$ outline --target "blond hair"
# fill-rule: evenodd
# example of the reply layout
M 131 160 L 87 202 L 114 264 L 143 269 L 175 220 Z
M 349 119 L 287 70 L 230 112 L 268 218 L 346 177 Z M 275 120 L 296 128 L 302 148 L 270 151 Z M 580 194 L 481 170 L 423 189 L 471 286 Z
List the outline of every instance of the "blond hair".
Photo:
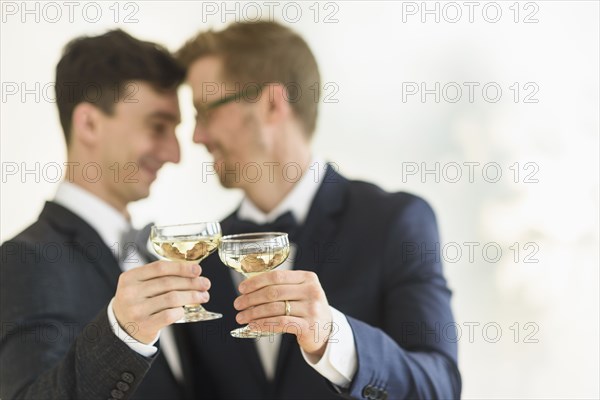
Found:
M 176 54 L 176 58 L 188 69 L 197 59 L 209 56 L 218 56 L 223 62 L 223 80 L 243 86 L 251 84 L 260 86 L 271 83 L 280 83 L 286 87 L 288 100 L 296 117 L 302 125 L 306 134 L 311 137 L 315 130 L 320 92 L 320 77 L 316 59 L 305 41 L 289 28 L 275 22 L 260 21 L 249 23 L 235 23 L 220 31 L 209 30 L 198 34 L 186 42 Z

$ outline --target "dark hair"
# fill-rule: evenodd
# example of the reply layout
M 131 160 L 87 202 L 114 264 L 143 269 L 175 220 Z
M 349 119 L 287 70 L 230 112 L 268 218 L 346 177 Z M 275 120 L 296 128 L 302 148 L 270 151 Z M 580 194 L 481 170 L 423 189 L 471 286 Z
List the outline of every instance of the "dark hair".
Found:
M 201 32 L 186 42 L 182 48 L 176 52 L 177 59 L 187 68 L 200 58 L 208 56 L 217 56 L 223 60 L 223 78 L 231 83 L 240 84 L 243 88 L 247 84 L 266 84 L 276 82 L 285 85 L 288 90 L 293 89 L 296 93 L 288 95 L 292 109 L 302 125 L 308 137 L 312 135 L 316 126 L 320 81 L 320 76 L 316 60 L 307 43 L 296 33 L 287 27 L 272 21 L 261 21 L 257 22 L 243 22 L 233 23 L 223 30 Z
M 74 39 L 65 46 L 62 57 L 57 65 L 55 82 L 56 98 L 61 123 L 68 144 L 69 145 L 73 111 L 78 104 L 84 102 L 92 103 L 109 115 L 113 113 L 115 104 L 124 97 L 127 84 L 135 80 L 148 82 L 158 91 L 176 90 L 185 78 L 185 71 L 165 48 L 155 43 L 140 41 L 119 29 L 110 31 L 100 36 L 90 37 L 85 36 Z

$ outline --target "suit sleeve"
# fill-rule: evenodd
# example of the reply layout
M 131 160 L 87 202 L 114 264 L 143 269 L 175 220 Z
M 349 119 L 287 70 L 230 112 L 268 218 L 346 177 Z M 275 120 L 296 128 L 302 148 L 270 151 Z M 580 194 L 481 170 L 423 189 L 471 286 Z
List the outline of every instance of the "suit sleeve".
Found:
M 82 324 L 72 312 L 78 301 L 85 301 L 69 295 L 70 288 L 56 272 L 56 266 L 42 258 L 34 245 L 20 242 L 6 242 L 1 249 L 2 260 L 0 282 L 0 315 L 2 328 L 0 338 L 0 396 L 1 400 L 20 399 L 84 399 L 129 398 L 150 367 L 153 359 L 140 356 L 112 332 L 105 307 L 90 321 Z M 23 246 L 24 251 L 13 252 L 14 246 Z
M 358 368 L 346 394 L 356 398 L 378 399 L 391 398 L 451 399 L 460 397 L 461 381 L 457 365 L 457 340 L 456 327 L 450 308 L 450 293 L 442 272 L 439 238 L 434 213 L 424 200 L 411 196 L 407 204 L 401 208 L 386 238 L 387 242 L 383 250 L 383 260 L 385 267 L 382 302 L 382 327 L 374 327 L 350 317 L 348 319 L 353 332 L 358 360 Z

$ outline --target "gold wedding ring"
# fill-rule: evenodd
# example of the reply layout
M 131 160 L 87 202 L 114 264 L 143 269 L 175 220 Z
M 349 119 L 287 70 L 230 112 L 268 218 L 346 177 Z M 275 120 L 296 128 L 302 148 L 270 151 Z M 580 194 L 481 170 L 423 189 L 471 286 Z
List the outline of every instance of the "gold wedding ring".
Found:
M 285 305 L 285 316 L 290 316 L 291 314 L 291 306 L 289 302 L 289 301 L 286 300 L 284 301 Z

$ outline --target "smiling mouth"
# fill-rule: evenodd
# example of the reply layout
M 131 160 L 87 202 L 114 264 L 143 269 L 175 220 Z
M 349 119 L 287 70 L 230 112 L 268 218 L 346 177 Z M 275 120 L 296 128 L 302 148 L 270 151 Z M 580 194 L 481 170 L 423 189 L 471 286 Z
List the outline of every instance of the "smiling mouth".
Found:
M 209 153 L 215 159 L 219 157 L 220 157 L 221 153 L 218 148 L 217 146 L 212 145 L 208 145 L 207 144 L 206 149 Z
M 156 177 L 158 172 L 162 166 L 160 163 L 154 162 L 144 162 L 140 163 L 141 170 L 143 170 L 152 177 L 153 181 Z
M 146 168 L 145 169 L 145 170 L 154 176 L 156 176 L 159 170 L 158 169 Z
M 220 158 L 220 152 L 214 147 L 206 147 L 206 149 L 213 158 L 213 160 Z

